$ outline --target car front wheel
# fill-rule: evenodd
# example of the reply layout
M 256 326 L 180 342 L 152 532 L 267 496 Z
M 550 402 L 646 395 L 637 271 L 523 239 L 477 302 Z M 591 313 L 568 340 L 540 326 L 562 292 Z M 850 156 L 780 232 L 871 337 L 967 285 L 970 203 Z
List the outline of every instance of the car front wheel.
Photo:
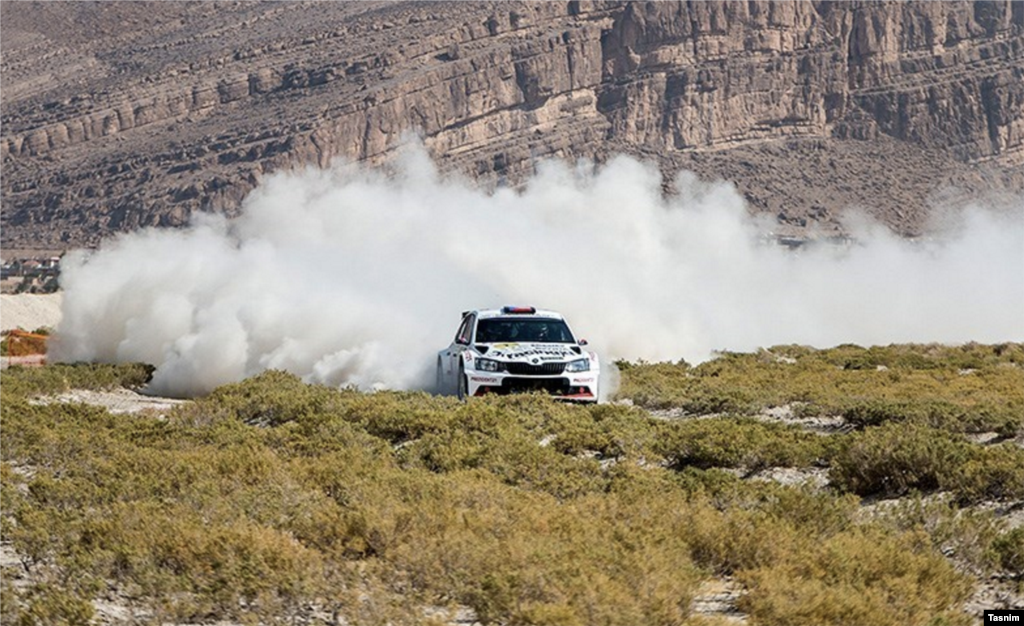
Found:
M 468 380 L 465 373 L 464 365 L 460 364 L 458 376 L 458 386 L 457 395 L 459 400 L 465 400 L 468 396 Z

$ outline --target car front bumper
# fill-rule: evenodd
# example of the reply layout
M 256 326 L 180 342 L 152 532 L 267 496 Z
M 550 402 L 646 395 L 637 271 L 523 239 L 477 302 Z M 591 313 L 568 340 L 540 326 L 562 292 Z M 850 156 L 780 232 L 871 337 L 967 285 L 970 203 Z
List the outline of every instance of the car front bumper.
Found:
M 543 391 L 556 398 L 570 400 L 596 402 L 598 398 L 598 387 L 599 373 L 595 371 L 572 373 L 567 372 L 557 376 L 529 375 L 514 375 L 504 372 L 484 372 L 472 371 L 467 373 L 468 396 L 480 396 L 490 394 L 505 394 L 538 391 Z

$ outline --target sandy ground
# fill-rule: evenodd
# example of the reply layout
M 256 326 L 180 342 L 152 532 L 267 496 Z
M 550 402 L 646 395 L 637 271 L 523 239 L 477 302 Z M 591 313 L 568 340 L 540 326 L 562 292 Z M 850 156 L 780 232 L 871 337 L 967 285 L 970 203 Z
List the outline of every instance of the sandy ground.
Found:
M 8 294 L 0 295 L 0 330 L 9 330 L 17 328 L 30 331 L 43 327 L 55 328 L 61 318 L 61 305 L 62 293 L 53 294 Z
M 112 390 L 91 390 L 75 389 L 59 395 L 41 397 L 29 402 L 38 404 L 63 403 L 82 403 L 103 407 L 112 413 L 119 414 L 144 413 L 151 416 L 161 418 L 174 407 L 188 401 L 179 399 L 144 395 L 130 389 L 121 388 Z

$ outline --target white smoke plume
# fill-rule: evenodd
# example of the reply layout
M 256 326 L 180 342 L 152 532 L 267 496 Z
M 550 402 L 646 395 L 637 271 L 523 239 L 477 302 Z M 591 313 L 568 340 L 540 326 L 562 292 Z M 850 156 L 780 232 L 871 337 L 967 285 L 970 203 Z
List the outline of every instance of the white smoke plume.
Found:
M 604 358 L 703 361 L 719 349 L 742 350 L 788 342 L 824 347 L 846 342 L 868 345 L 896 342 L 994 342 L 1024 339 L 1024 201 L 1005 212 L 964 209 L 959 225 L 923 242 L 904 241 L 878 226 L 861 225 L 854 245 L 806 247 L 794 252 L 764 241 L 765 226 L 748 217 L 742 198 L 729 183 L 705 184 L 686 172 L 677 180 L 678 195 L 665 197 L 655 167 L 620 157 L 598 168 L 546 162 L 523 190 L 481 191 L 465 180 L 441 177 L 422 147 L 409 148 L 390 174 L 349 165 L 272 175 L 246 199 L 241 216 L 232 221 L 205 215 L 185 230 L 147 230 L 113 239 L 93 253 L 68 254 L 63 265 L 64 301 L 54 355 L 65 361 L 143 361 L 158 366 L 150 391 L 169 395 L 192 396 L 271 368 L 289 370 L 309 381 L 366 388 L 427 388 L 432 380 L 436 352 L 451 342 L 462 310 L 515 303 L 559 310 Z

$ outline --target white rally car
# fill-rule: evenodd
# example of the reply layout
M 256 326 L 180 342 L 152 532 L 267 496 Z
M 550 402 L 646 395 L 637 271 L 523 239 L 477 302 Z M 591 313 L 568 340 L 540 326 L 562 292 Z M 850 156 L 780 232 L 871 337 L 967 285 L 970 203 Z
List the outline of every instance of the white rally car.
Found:
M 563 317 L 558 313 L 527 307 L 506 307 L 499 309 L 477 310 L 463 312 L 462 322 L 451 345 L 437 354 L 437 388 L 440 393 L 455 393 L 460 399 L 490 393 L 504 394 L 525 391 L 542 390 L 558 398 L 583 402 L 598 402 L 599 362 L 596 353 L 585 350 L 586 340 L 577 341 Z

